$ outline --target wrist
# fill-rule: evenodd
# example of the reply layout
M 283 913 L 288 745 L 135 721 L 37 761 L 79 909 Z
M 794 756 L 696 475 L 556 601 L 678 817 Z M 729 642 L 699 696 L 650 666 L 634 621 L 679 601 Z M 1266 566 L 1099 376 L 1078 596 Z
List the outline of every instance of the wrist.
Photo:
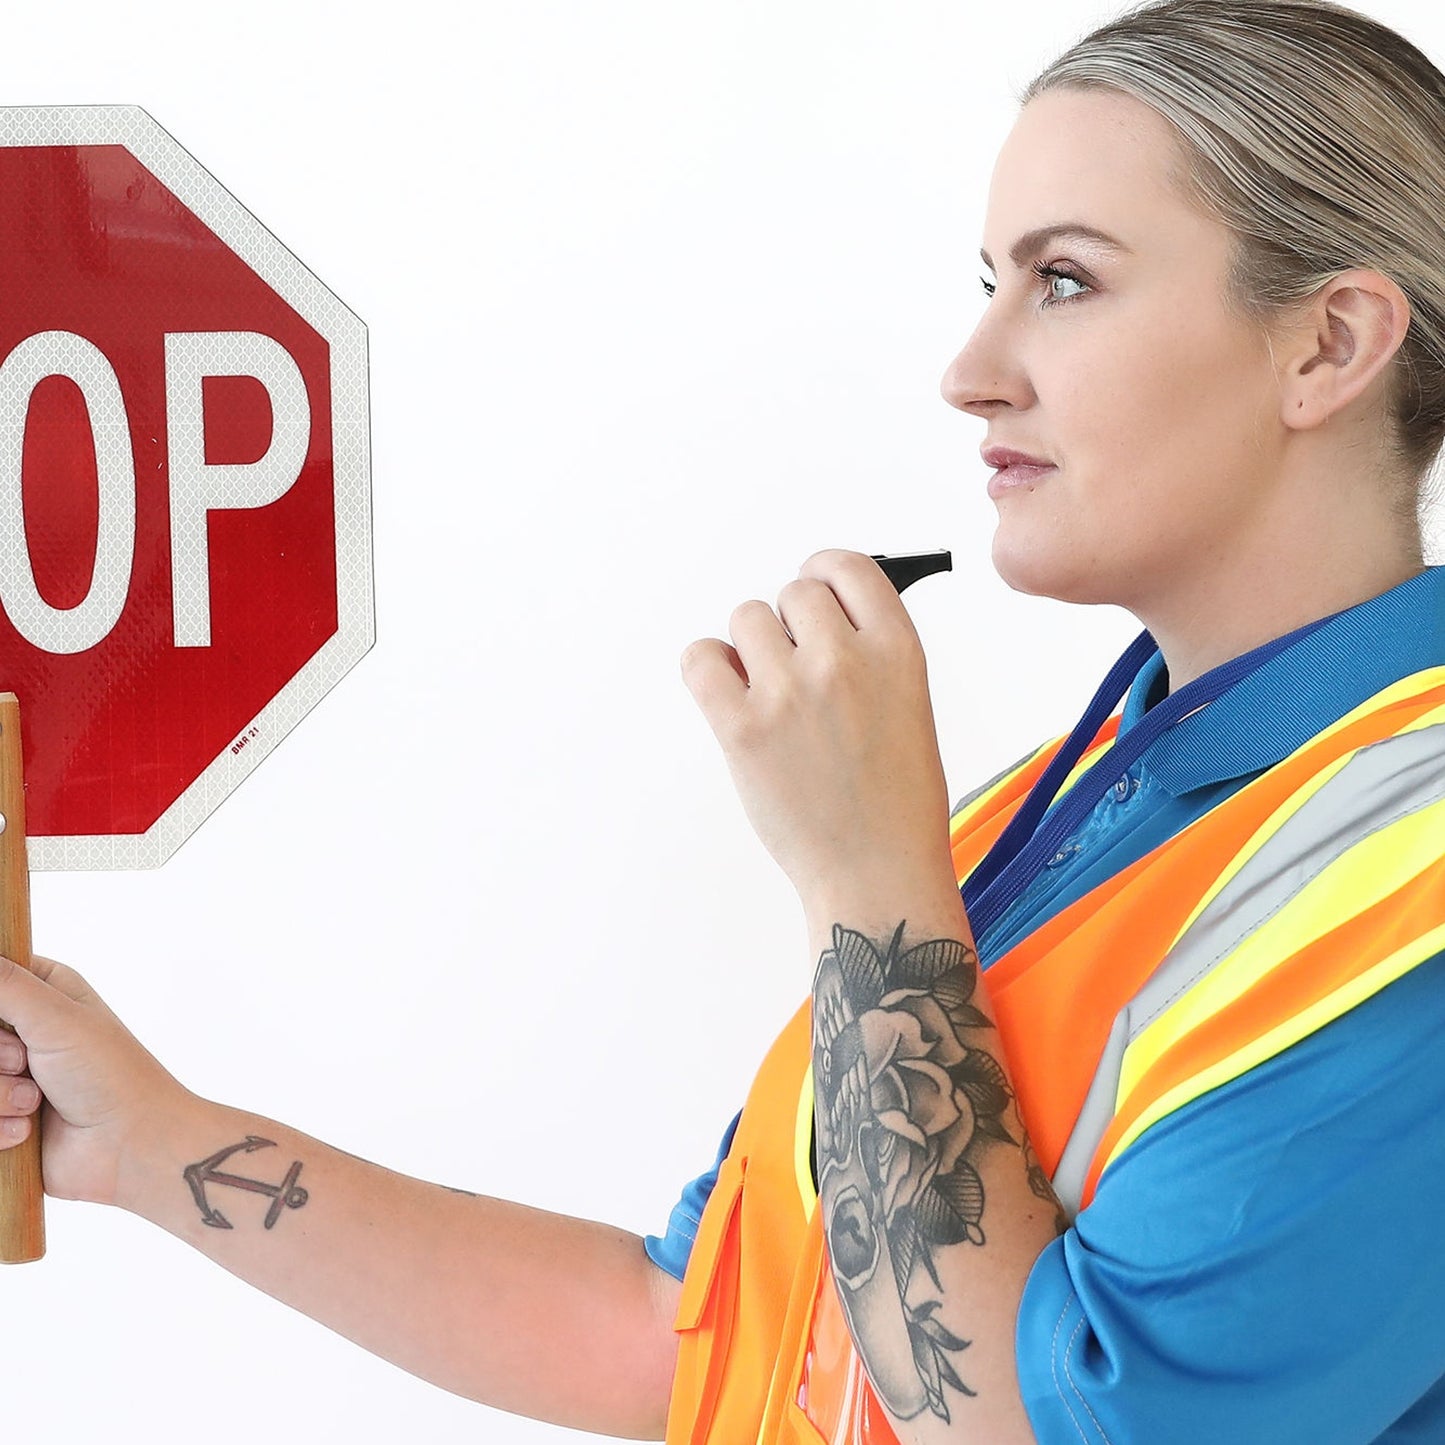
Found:
M 184 1170 L 191 1157 L 187 1152 L 201 1142 L 226 1136 L 233 1109 L 199 1097 L 175 1082 L 173 1087 L 153 1095 L 125 1135 L 118 1154 L 114 1198 L 109 1202 L 151 1222 L 164 1225 L 166 1216 L 174 1210 L 184 1188 Z
M 932 860 L 901 868 L 871 868 L 851 874 L 834 874 L 800 897 L 810 938 L 820 949 L 830 943 L 834 924 L 870 933 L 893 930 L 906 919 L 909 934 L 924 929 L 934 936 L 946 934 L 971 943 L 972 936 L 960 894 L 949 861 Z

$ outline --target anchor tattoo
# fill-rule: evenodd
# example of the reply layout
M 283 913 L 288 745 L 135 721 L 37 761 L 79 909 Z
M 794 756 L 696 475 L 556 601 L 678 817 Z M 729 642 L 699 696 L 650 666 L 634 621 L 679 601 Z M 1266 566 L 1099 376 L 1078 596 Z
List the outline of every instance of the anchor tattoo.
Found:
M 294 1161 L 280 1184 L 276 1185 L 220 1171 L 219 1166 L 237 1152 L 252 1153 L 265 1147 L 276 1147 L 274 1142 L 257 1136 L 248 1136 L 243 1142 L 225 1148 L 199 1162 L 185 1167 L 184 1174 L 205 1224 L 219 1229 L 232 1229 L 232 1224 L 220 1211 L 211 1207 L 206 1196 L 206 1184 L 211 1184 L 235 1188 L 271 1196 L 273 1201 L 263 1223 L 266 1230 L 273 1228 L 284 1208 L 299 1209 L 308 1201 L 308 1191 L 296 1184 L 303 1164 Z

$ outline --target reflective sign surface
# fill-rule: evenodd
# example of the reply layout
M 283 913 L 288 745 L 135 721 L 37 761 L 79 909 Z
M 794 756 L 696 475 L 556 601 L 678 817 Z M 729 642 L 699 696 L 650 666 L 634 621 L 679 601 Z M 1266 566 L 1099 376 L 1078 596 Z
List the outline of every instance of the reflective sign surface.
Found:
M 364 329 L 336 299 L 139 110 L 80 109 L 0 111 L 8 145 L 0 146 L 0 265 L 6 302 L 0 315 L 0 684 L 21 700 L 32 860 L 38 866 L 131 866 L 159 863 L 372 641 Z M 48 132 L 56 141 L 109 130 L 127 143 L 35 143 Z

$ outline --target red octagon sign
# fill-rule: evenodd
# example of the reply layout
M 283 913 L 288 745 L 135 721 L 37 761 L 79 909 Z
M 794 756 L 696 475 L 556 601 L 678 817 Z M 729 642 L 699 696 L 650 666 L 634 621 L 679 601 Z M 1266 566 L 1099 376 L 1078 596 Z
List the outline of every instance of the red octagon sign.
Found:
M 162 862 L 373 642 L 365 327 L 143 111 L 133 107 L 0 108 L 0 581 L 0 686 L 21 700 L 32 867 L 149 867 Z

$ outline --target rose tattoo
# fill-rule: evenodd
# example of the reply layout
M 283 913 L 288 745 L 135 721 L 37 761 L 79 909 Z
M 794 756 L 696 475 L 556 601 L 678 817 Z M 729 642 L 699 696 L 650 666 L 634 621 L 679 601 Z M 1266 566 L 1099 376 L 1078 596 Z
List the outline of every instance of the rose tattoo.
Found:
M 834 925 L 832 947 L 821 956 L 815 981 L 813 1018 L 818 1170 L 829 1258 L 858 1351 L 883 1402 L 902 1419 L 928 1409 L 949 1420 L 943 1386 L 971 1396 L 952 1359 L 969 1344 L 943 1327 L 934 1314 L 943 1302 L 933 1251 L 953 1244 L 983 1245 L 984 1186 L 974 1160 L 991 1140 L 1018 1145 L 1000 1119 L 1011 1101 L 1003 1070 L 989 1053 L 962 1043 L 960 1030 L 992 1027 L 971 1001 L 978 979 L 976 954 L 959 940 L 939 939 L 902 950 L 902 923 L 882 950 L 861 933 Z

